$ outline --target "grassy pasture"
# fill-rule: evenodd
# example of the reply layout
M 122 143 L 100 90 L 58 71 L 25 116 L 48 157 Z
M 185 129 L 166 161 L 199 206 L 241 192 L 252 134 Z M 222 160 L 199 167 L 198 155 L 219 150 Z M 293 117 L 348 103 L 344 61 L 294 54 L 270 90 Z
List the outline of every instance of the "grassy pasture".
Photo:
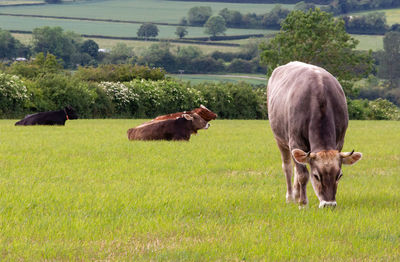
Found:
M 94 38 L 83 38 L 86 39 L 91 39 L 95 41 L 99 46 L 101 48 L 111 49 L 113 47 L 118 43 L 124 43 L 128 46 L 134 48 L 135 51 L 140 51 L 140 49 L 149 47 L 149 46 L 158 42 L 145 41 L 123 40 L 110 39 Z M 199 45 L 180 43 L 171 43 L 171 46 L 176 48 L 180 46 L 186 47 L 189 46 L 195 46 L 201 49 L 204 54 L 208 54 L 216 51 L 233 52 L 237 52 L 241 49 L 239 47 L 204 45 Z M 30 44 L 32 40 L 32 34 L 21 34 L 13 33 L 12 35 L 17 39 L 26 44 Z
M 385 9 L 368 11 L 358 12 L 350 13 L 353 15 L 364 15 L 369 13 L 378 12 L 384 12 L 386 16 L 387 22 L 390 25 L 397 23 L 400 23 L 400 8 L 395 8 L 391 9 Z
M 370 49 L 374 51 L 382 50 L 383 48 L 383 37 L 385 36 L 379 35 L 356 35 L 352 34 L 351 36 L 360 41 L 356 48 L 358 50 L 368 50 Z
M 344 150 L 355 149 L 364 153 L 364 158 L 354 166 L 344 168 L 344 175 L 339 186 L 337 198 L 339 206 L 335 209 L 320 210 L 311 186 L 308 191 L 310 206 L 303 210 L 285 203 L 285 185 L 279 154 L 267 121 L 233 120 L 214 120 L 209 130 L 201 131 L 188 142 L 128 142 L 125 131 L 145 120 L 82 120 L 68 121 L 65 127 L 15 127 L 12 120 L 0 120 L 0 261 L 28 260 L 71 261 L 77 260 L 138 261 L 160 260 L 219 261 L 261 260 L 272 261 L 397 261 L 400 255 L 400 165 L 400 122 L 376 121 L 351 121 Z
M 66 30 L 73 31 L 79 34 L 100 35 L 122 37 L 136 37 L 138 29 L 142 25 L 138 24 L 116 23 L 92 21 L 67 20 L 48 18 L 21 17 L 5 16 L 0 16 L 0 24 L 2 25 L 2 29 L 9 30 L 33 30 L 34 28 L 46 26 L 59 26 Z M 273 30 L 251 29 L 240 29 L 230 28 L 226 31 L 226 35 L 260 34 L 268 34 L 275 31 Z M 178 38 L 175 34 L 176 26 L 168 26 L 158 25 L 159 33 L 157 38 Z M 187 37 L 203 37 L 208 35 L 204 33 L 204 28 L 200 27 L 187 27 L 188 33 Z
M 6 13 L 29 14 L 59 16 L 84 17 L 91 18 L 114 19 L 130 20 L 152 22 L 159 22 L 178 23 L 182 17 L 186 16 L 190 8 L 197 6 L 210 6 L 215 16 L 221 9 L 226 8 L 239 11 L 243 13 L 254 13 L 261 14 L 269 12 L 276 4 L 250 4 L 246 3 L 238 4 L 231 3 L 195 2 L 169 1 L 161 0 L 106 0 L 104 1 L 89 1 L 73 2 L 60 5 L 31 6 L 29 7 L 22 6 L 12 7 L 5 7 L 0 11 Z M 281 5 L 288 9 L 293 9 L 294 5 Z
M 241 81 L 247 82 L 247 83 L 255 85 L 266 85 L 267 81 L 265 77 L 265 75 L 260 75 L 246 74 L 247 75 L 240 74 L 224 75 L 196 74 L 173 74 L 172 77 L 193 83 L 194 84 L 200 83 L 203 82 L 228 82 L 237 83 Z

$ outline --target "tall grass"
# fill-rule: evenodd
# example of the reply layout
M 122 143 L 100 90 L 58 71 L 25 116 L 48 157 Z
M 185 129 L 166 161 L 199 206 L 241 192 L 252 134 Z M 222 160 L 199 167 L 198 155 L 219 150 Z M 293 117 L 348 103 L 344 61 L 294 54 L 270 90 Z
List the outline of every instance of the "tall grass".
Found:
M 396 261 L 400 255 L 400 166 L 400 122 L 351 121 L 344 149 L 364 152 L 364 158 L 354 166 L 344 168 L 344 176 L 339 186 L 337 198 L 339 206 L 333 210 L 320 210 L 312 188 L 308 189 L 309 207 L 303 210 L 285 203 L 285 182 L 281 167 L 280 157 L 267 121 L 223 120 L 212 121 L 210 130 L 201 131 L 188 142 L 128 142 L 125 131 L 145 120 L 68 120 L 65 127 L 15 127 L 12 120 L 0 120 L 0 259 L 5 261 L 28 260 L 72 261 L 77 260 L 142 261 L 155 260 L 228 261 L 251 260 L 286 261 L 290 260 L 311 261 L 371 260 Z

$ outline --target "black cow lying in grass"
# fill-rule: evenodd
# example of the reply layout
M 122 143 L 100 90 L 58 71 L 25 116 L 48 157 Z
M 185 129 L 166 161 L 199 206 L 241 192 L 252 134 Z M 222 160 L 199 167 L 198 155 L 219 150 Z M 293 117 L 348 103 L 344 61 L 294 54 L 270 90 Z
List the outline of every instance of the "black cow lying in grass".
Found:
M 66 120 L 73 119 L 78 119 L 78 117 L 74 109 L 68 106 L 63 109 L 63 110 L 44 112 L 37 113 L 25 116 L 25 118 L 15 123 L 15 125 L 65 125 Z

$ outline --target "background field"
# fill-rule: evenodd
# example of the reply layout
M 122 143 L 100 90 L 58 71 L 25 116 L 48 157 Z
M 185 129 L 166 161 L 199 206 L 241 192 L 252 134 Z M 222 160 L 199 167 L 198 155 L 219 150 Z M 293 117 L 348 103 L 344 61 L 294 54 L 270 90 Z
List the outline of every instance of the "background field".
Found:
M 256 75 L 250 74 L 244 75 L 240 74 L 226 75 L 219 75 L 199 74 L 176 74 L 172 75 L 169 75 L 175 78 L 190 82 L 194 84 L 200 83 L 203 82 L 229 82 L 236 83 L 241 81 L 246 82 L 250 84 L 257 85 L 261 85 L 266 86 L 267 82 L 265 75 Z
M 349 151 L 355 149 L 364 153 L 363 159 L 353 167 L 344 167 L 344 176 L 340 183 L 337 198 L 339 206 L 335 209 L 318 210 L 318 201 L 310 186 L 308 192 L 310 207 L 303 210 L 285 203 L 285 183 L 281 168 L 280 157 L 267 121 L 235 121 L 221 120 L 213 121 L 210 130 L 201 131 L 188 142 L 128 142 L 125 131 L 145 120 L 84 120 L 68 121 L 65 127 L 15 127 L 12 120 L 0 120 L 0 259 L 12 261 L 21 260 L 50 260 L 65 261 L 84 260 L 147 261 L 151 260 L 232 261 L 247 260 L 292 261 L 296 260 L 311 261 L 353 261 L 372 260 L 395 261 L 400 257 L 400 193 L 398 189 L 400 182 L 400 147 L 400 123 L 381 121 L 351 121 L 344 149 Z
M 0 12 L 5 13 L 28 14 L 44 15 L 80 17 L 110 19 L 115 19 L 141 21 L 154 22 L 159 22 L 178 23 L 182 17 L 186 16 L 190 8 L 197 6 L 210 6 L 215 16 L 222 9 L 228 7 L 232 10 L 236 10 L 245 13 L 251 13 L 262 14 L 271 10 L 276 4 L 243 4 L 206 2 L 188 2 L 176 1 L 154 0 L 109 0 L 107 1 L 97 1 L 75 2 L 59 5 L 8 7 L 3 7 Z M 293 9 L 294 5 L 281 5 L 288 9 Z

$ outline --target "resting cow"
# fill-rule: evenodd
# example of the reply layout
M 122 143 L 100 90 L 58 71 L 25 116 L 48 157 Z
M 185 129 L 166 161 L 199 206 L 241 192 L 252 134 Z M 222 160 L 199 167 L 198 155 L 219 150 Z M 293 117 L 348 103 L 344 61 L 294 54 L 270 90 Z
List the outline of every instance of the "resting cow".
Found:
M 348 125 L 348 115 L 345 95 L 339 82 L 327 71 L 319 67 L 299 62 L 292 62 L 274 69 L 268 83 L 268 110 L 270 124 L 281 153 L 283 170 L 286 176 L 287 188 L 286 198 L 287 202 L 295 201 L 302 205 L 306 205 L 308 201 L 306 193 L 306 188 L 309 178 L 309 173 L 305 164 L 310 165 L 311 183 L 320 202 L 319 207 L 336 206 L 336 193 L 339 180 L 342 176 L 341 164 L 350 165 L 361 159 L 362 154 L 358 152 L 345 153 L 341 152 L 344 142 L 345 133 Z M 293 170 L 291 159 L 295 159 L 295 169 L 293 191 L 291 179 Z
M 183 114 L 192 114 L 196 113 L 204 119 L 204 120 L 208 122 L 217 118 L 217 115 L 213 112 L 204 106 L 202 104 L 200 107 L 190 111 L 179 112 L 165 115 L 159 116 L 154 119 L 155 120 L 159 120 L 174 119 L 178 117 L 182 117 Z
M 208 122 L 202 118 L 197 114 L 195 113 L 191 115 L 185 114 L 181 117 L 174 119 L 169 119 L 160 121 L 148 122 L 137 127 L 129 129 L 127 132 L 129 140 L 189 140 L 191 133 L 196 132 L 200 129 L 207 129 L 209 126 Z
M 67 106 L 63 110 L 44 112 L 37 113 L 29 115 L 28 115 L 23 119 L 15 123 L 15 125 L 65 125 L 66 120 L 73 119 L 78 119 L 78 117 L 75 111 L 72 107 Z

